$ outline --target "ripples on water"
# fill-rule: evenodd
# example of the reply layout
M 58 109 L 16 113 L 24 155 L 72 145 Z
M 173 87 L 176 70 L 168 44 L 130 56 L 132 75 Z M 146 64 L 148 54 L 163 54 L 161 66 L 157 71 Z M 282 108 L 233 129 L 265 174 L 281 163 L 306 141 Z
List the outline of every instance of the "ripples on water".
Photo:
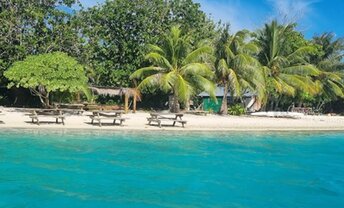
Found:
M 320 207 L 344 207 L 344 132 L 327 133 L 274 133 L 250 132 L 240 133 L 224 132 L 220 133 L 168 132 L 140 133 L 118 132 L 96 132 L 19 130 L 0 132 L 0 207 L 156 207 Z

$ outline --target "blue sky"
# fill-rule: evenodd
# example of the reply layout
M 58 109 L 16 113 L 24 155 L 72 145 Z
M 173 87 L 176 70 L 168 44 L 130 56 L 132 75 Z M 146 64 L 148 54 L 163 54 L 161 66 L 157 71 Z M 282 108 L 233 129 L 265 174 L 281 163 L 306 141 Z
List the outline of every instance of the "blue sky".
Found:
M 193 0 L 196 2 L 200 3 L 202 10 L 211 15 L 214 20 L 222 20 L 222 22 L 230 22 L 232 31 L 234 32 L 241 29 L 249 29 L 254 30 L 261 27 L 266 22 L 276 18 L 283 22 L 288 22 L 292 21 L 298 23 L 298 30 L 302 31 L 308 39 L 315 34 L 320 34 L 324 32 L 334 32 L 339 37 L 344 37 L 344 0 Z M 83 5 L 87 7 L 104 2 L 104 0 L 79 0 Z

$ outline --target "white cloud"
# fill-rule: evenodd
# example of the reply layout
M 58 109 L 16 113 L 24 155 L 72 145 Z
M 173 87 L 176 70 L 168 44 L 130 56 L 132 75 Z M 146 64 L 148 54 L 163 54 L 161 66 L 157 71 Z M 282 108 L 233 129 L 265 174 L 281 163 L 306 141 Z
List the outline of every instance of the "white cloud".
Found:
M 319 1 L 320 0 L 267 0 L 272 6 L 274 10 L 272 17 L 281 20 L 281 21 L 294 22 L 304 19 L 311 15 L 313 10 L 312 5 L 313 4 Z
M 316 9 L 315 4 L 323 0 L 267 0 L 268 4 L 269 2 L 273 8 L 273 12 L 269 19 L 278 19 L 280 22 L 285 23 L 295 22 L 298 23 L 297 29 L 303 33 L 309 35 L 312 30 L 317 27 L 317 23 L 319 19 Z
M 299 24 L 298 28 L 302 31 L 306 31 L 315 25 L 314 20 L 317 15 L 313 4 L 314 4 L 322 0 L 258 0 L 254 1 L 226 0 L 194 0 L 201 4 L 201 8 L 207 13 L 211 13 L 214 20 L 222 20 L 222 22 L 230 22 L 232 31 L 235 32 L 241 29 L 247 29 L 254 30 L 261 27 L 265 23 L 270 21 L 273 19 L 278 19 L 281 23 L 298 22 Z

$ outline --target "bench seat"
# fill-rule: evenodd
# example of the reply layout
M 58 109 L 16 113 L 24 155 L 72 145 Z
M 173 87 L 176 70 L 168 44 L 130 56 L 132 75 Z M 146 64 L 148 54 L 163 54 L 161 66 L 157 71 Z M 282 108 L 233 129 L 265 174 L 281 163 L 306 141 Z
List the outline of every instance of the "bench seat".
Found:
M 65 124 L 64 119 L 65 121 L 65 116 L 63 115 L 43 115 L 31 114 L 33 115 L 29 115 L 29 119 L 30 117 L 32 121 L 32 123 L 37 123 L 35 124 L 40 125 L 40 123 L 42 120 L 42 118 L 49 118 L 47 117 L 53 118 L 55 119 L 57 124 L 59 123 L 59 120 L 61 120 L 61 122 L 64 126 Z
M 147 118 L 148 124 L 149 125 L 151 125 L 152 122 L 157 123 L 159 127 L 160 128 L 161 128 L 161 124 L 162 120 L 166 120 L 173 121 L 173 124 L 171 125 L 175 126 L 176 123 L 178 123 L 182 124 L 183 129 L 184 128 L 186 123 L 188 122 L 184 120 L 173 119 L 169 118 Z
M 91 124 L 95 123 L 94 122 L 94 120 L 98 122 L 100 128 L 102 125 L 102 120 L 113 120 L 113 124 L 116 124 L 117 119 L 120 122 L 119 125 L 122 126 L 126 119 L 127 118 L 124 118 L 116 116 L 110 117 L 112 116 L 100 116 L 92 115 L 88 117 L 92 118 L 91 119 Z

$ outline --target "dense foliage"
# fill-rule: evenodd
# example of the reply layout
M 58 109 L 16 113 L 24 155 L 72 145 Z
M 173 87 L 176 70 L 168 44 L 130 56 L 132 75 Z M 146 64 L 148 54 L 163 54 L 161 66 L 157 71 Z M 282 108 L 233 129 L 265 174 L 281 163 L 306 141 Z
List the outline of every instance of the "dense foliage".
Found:
M 23 60 L 26 56 L 44 53 L 48 53 L 54 51 L 60 51 L 65 52 L 73 56 L 78 57 L 81 53 L 81 45 L 77 30 L 77 25 L 72 19 L 72 15 L 57 8 L 68 7 L 77 1 L 73 0 L 51 0 L 47 1 L 27 0 L 16 0 L 6 1 L 0 1 L 0 77 L 3 84 L 5 80 L 1 74 L 7 69 L 16 61 Z
M 155 45 L 150 45 L 150 51 L 145 57 L 154 65 L 142 68 L 136 71 L 131 75 L 131 79 L 143 79 L 138 86 L 139 89 L 152 88 L 157 87 L 166 92 L 172 92 L 174 104 L 173 105 L 172 111 L 177 112 L 179 111 L 179 102 L 187 103 L 193 95 L 201 90 L 207 91 L 214 96 L 215 86 L 212 81 L 213 73 L 209 65 L 209 55 L 212 51 L 211 47 L 204 45 L 192 50 L 190 42 L 191 40 L 190 35 L 183 35 L 179 27 L 174 26 L 168 34 L 163 38 L 161 46 Z
M 319 36 L 313 38 L 312 42 L 320 48 L 319 52 L 312 56 L 310 62 L 320 70 L 320 75 L 317 77 L 315 77 L 315 81 L 318 85 L 321 90 L 317 97 L 323 100 L 328 101 L 334 100 L 344 97 L 344 85 L 343 81 L 344 75 L 344 64 L 343 60 L 344 52 L 343 54 L 344 46 L 344 39 L 340 38 L 341 39 L 334 40 L 334 35 L 331 33 L 324 33 L 323 35 Z
M 61 52 L 57 52 L 31 56 L 29 56 L 23 61 L 18 61 L 9 69 L 4 73 L 5 77 L 10 81 L 9 87 L 16 86 L 30 89 L 32 94 L 39 97 L 44 106 L 49 107 L 50 105 L 50 94 L 53 92 L 75 92 L 86 91 L 87 87 L 87 78 L 85 74 L 83 66 L 79 64 L 76 60 Z
M 217 46 L 217 53 L 216 57 L 219 59 L 216 65 L 216 74 L 218 83 L 224 86 L 224 95 L 221 108 L 219 114 L 227 114 L 227 95 L 229 90 L 232 97 L 241 97 L 245 92 L 250 91 L 257 94 L 261 99 L 265 96 L 263 83 L 263 77 L 259 62 L 255 57 L 258 52 L 258 47 L 254 42 L 248 41 L 249 33 L 248 31 L 240 31 L 232 35 L 228 35 L 228 29 L 226 28 L 222 33 L 221 37 L 218 41 Z
M 343 59 L 344 39 L 335 37 L 333 33 L 325 33 L 308 40 L 296 28 L 296 24 L 280 24 L 276 21 L 271 21 L 255 32 L 245 30 L 231 33 L 229 26 L 216 24 L 200 9 L 201 5 L 190 0 L 109 0 L 102 4 L 88 8 L 81 8 L 77 0 L 49 0 L 45 1 L 27 0 L 6 0 L 0 2 L 0 86 L 19 86 L 30 88 L 33 93 L 42 82 L 52 83 L 52 77 L 44 77 L 43 71 L 50 69 L 42 59 L 51 60 L 55 64 L 61 61 L 58 76 L 65 76 L 63 80 L 57 79 L 59 87 L 47 87 L 40 93 L 44 106 L 48 104 L 45 100 L 48 96 L 42 92 L 58 90 L 77 91 L 77 85 L 84 85 L 87 80 L 89 85 L 116 87 L 138 87 L 148 94 L 161 93 L 166 97 L 174 94 L 175 106 L 179 103 L 187 105 L 189 100 L 200 91 L 207 90 L 211 92 L 215 85 L 222 86 L 235 100 L 240 101 L 242 96 L 248 92 L 254 94 L 267 110 L 286 110 L 291 104 L 298 105 L 318 106 L 322 103 L 340 102 L 344 96 L 344 64 Z M 69 73 L 62 64 L 79 62 L 80 74 Z M 221 113 L 227 114 L 227 97 L 223 97 Z M 36 77 L 34 83 L 27 83 L 28 77 L 42 73 L 42 77 Z M 42 63 L 44 68 L 28 63 Z M 65 89 L 61 84 L 73 84 Z M 80 84 L 76 79 L 75 75 L 80 75 Z
M 238 116 L 242 115 L 246 113 L 246 109 L 241 105 L 239 104 L 235 104 L 237 105 L 230 106 L 228 109 L 228 114 L 231 115 Z
M 144 66 L 144 56 L 147 50 L 147 44 L 157 44 L 165 32 L 174 24 L 180 24 L 186 32 L 192 31 L 195 36 L 193 36 L 195 42 L 202 39 L 214 36 L 214 25 L 200 9 L 199 4 L 195 4 L 190 0 L 175 0 L 171 1 L 153 0 L 117 0 L 115 1 L 106 1 L 103 6 L 90 8 L 80 13 L 78 17 L 83 24 L 82 33 L 88 41 L 86 47 L 88 52 L 86 58 L 91 66 L 99 73 L 95 84 L 109 86 L 127 86 L 131 85 L 129 75 L 137 69 Z

